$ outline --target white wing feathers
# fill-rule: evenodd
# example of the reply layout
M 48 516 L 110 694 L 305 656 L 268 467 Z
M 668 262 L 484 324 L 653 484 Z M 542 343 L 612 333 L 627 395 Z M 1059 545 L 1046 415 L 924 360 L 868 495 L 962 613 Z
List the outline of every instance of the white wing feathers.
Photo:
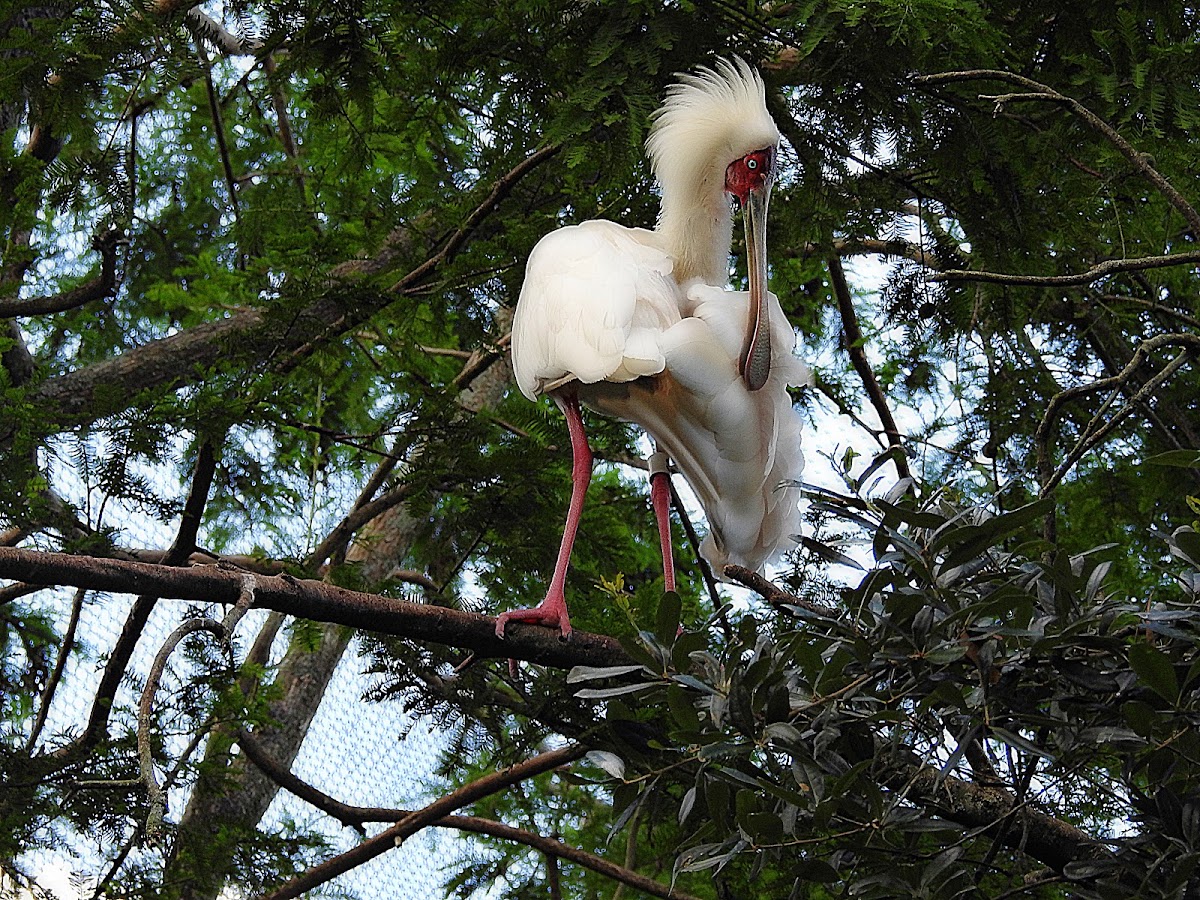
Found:
M 601 219 L 554 231 L 539 242 L 529 257 L 524 284 L 513 322 L 512 343 L 515 376 L 521 391 L 530 399 L 572 378 L 586 384 L 602 381 L 626 381 L 661 372 L 666 364 L 659 345 L 661 333 L 679 320 L 681 296 L 670 276 L 672 264 L 653 232 L 626 228 Z
M 676 461 L 702 502 L 711 530 L 701 550 L 719 575 L 724 565 L 731 562 L 755 570 L 794 545 L 793 535 L 799 531 L 798 484 L 803 469 L 800 416 L 793 407 L 786 387 L 808 383 L 809 370 L 793 354 L 795 335 L 773 294 L 769 296 L 773 353 L 771 375 L 760 391 L 747 391 L 736 365 L 749 315 L 748 294 L 695 283 L 687 293 L 692 315 L 663 336 L 668 372 L 679 384 L 682 401 L 662 423 L 678 435 L 671 440 L 697 449 Z
M 666 368 L 658 378 L 622 384 L 600 383 L 580 388 L 580 398 L 599 411 L 641 424 L 672 458 L 702 502 L 711 530 L 701 550 L 718 574 L 727 562 L 757 570 L 793 545 L 792 535 L 799 531 L 798 482 L 803 469 L 800 416 L 793 408 L 786 387 L 808 383 L 808 370 L 792 353 L 796 337 L 773 294 L 769 298 L 772 329 L 773 363 L 770 377 L 761 391 L 749 392 L 737 370 L 737 361 L 749 314 L 748 294 L 696 283 L 689 286 L 685 302 L 691 313 L 658 337 Z

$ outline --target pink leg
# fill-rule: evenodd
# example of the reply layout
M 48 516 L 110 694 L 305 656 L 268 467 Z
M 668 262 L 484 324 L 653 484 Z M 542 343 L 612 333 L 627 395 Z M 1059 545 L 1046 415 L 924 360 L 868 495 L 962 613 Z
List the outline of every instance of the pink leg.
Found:
M 564 640 L 569 638 L 572 631 L 565 598 L 565 581 L 571 553 L 580 522 L 585 496 L 591 477 L 593 457 L 587 439 L 577 394 L 570 393 L 564 395 L 554 394 L 555 401 L 566 417 L 571 441 L 573 457 L 572 478 L 572 492 L 567 519 L 551 584 L 543 601 L 536 607 L 505 612 L 497 617 L 496 633 L 502 639 L 506 625 L 510 620 L 558 627 Z
M 676 590 L 672 543 L 669 518 L 670 488 L 667 454 L 657 450 L 650 458 L 650 471 L 651 499 L 658 527 L 663 562 L 665 589 L 670 592 Z

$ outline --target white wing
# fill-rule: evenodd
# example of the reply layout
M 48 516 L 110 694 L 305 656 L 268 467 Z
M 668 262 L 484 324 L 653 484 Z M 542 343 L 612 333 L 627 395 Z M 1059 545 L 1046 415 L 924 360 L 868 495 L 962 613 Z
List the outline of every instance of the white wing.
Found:
M 748 294 L 696 283 L 688 287 L 687 302 L 692 314 L 671 327 L 660 339 L 666 370 L 657 378 L 624 385 L 594 385 L 580 394 L 593 408 L 641 424 L 671 456 L 701 501 L 711 530 L 701 550 L 719 575 L 724 564 L 735 563 L 759 571 L 767 561 L 793 546 L 792 535 L 799 531 L 798 483 L 803 467 L 800 415 L 793 409 L 786 387 L 808 383 L 808 370 L 793 354 L 795 335 L 773 294 L 769 296 L 773 354 L 771 375 L 762 390 L 748 391 L 736 368 L 749 313 Z
M 530 256 L 512 327 L 512 357 L 515 377 L 522 393 L 531 398 L 572 378 L 586 384 L 602 381 L 622 382 L 661 372 L 666 364 L 658 341 L 664 331 L 679 321 L 682 296 L 671 275 L 672 264 L 654 232 L 627 228 L 608 221 L 595 220 L 555 231 L 539 241 Z

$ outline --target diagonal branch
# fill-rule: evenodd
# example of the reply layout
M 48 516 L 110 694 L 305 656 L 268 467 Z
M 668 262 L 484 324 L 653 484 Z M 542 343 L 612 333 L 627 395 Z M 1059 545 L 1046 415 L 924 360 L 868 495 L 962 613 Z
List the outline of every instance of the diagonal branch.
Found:
M 485 818 L 461 815 L 448 815 L 430 823 L 433 827 L 450 828 L 490 836 L 528 846 L 549 856 L 562 858 L 648 894 L 670 900 L 697 900 L 692 896 L 595 855 L 557 840 Z M 337 800 L 297 777 L 272 758 L 251 735 L 243 730 L 238 736 L 238 743 L 251 761 L 282 787 L 336 819 L 345 826 L 358 827 L 368 822 L 401 822 L 414 814 L 408 810 L 355 807 Z
M 1186 353 L 1177 358 L 1146 384 L 1156 386 L 1193 355 L 1200 353 L 1200 336 L 1185 333 L 1156 335 L 1141 342 L 1124 368 L 1117 374 L 1065 389 L 1052 397 L 1034 435 L 1041 496 L 1048 496 L 1070 468 L 1055 471 L 1051 455 L 1051 443 L 1056 425 L 1066 404 L 1086 395 L 1108 390 L 1118 390 L 1126 385 L 1151 354 L 1162 347 L 1183 346 Z M 1145 386 L 1130 403 L 1149 394 Z M 1078 461 L 1081 452 L 1070 457 L 1071 466 Z M 1081 446 L 1091 435 L 1085 434 L 1080 440 Z M 1101 437 L 1111 429 L 1105 428 L 1100 431 Z M 1093 446 L 1093 442 L 1083 447 L 1083 452 Z
M 983 99 L 993 99 L 998 107 L 1008 101 L 1035 100 L 1055 102 L 1065 106 L 1089 127 L 1103 136 L 1132 164 L 1133 168 L 1149 181 L 1183 216 L 1195 236 L 1200 239 L 1200 214 L 1157 169 L 1149 156 L 1139 151 L 1108 123 L 1078 101 L 1030 78 L 1003 70 L 980 69 L 948 72 L 916 77 L 913 82 L 923 85 L 937 85 L 958 82 L 985 80 L 1008 82 L 1023 88 L 1030 93 L 1005 95 Z
M 902 436 L 892 414 L 885 395 L 867 359 L 864 347 L 864 340 L 853 305 L 853 300 L 840 258 L 836 255 L 830 255 L 827 260 L 832 284 L 843 326 L 843 343 L 852 365 L 863 384 L 873 408 L 879 417 L 890 446 L 900 449 L 893 457 L 899 477 L 903 479 L 912 478 L 903 449 Z
M 501 771 L 489 774 L 442 797 L 422 809 L 410 814 L 382 833 L 335 857 L 309 870 L 263 898 L 263 900 L 291 900 L 379 856 L 422 829 L 436 822 L 455 810 L 509 787 L 579 759 L 588 751 L 577 743 L 562 748 L 546 752 Z
M 267 309 L 248 309 L 221 320 L 204 323 L 133 349 L 113 359 L 102 361 L 45 381 L 28 398 L 40 410 L 43 421 L 53 426 L 89 423 L 124 410 L 146 393 L 194 383 L 206 376 L 213 365 L 231 366 L 268 363 L 272 371 L 282 374 L 291 371 L 320 343 L 354 328 L 391 303 L 421 285 L 460 251 L 474 231 L 532 170 L 554 156 L 560 148 L 555 145 L 534 152 L 496 180 L 490 191 L 435 252 L 397 281 L 388 291 L 358 290 L 354 286 L 363 279 L 380 274 L 413 249 L 412 232 L 398 230 L 377 257 L 370 260 L 349 260 L 330 272 L 330 285 L 322 294 L 299 310 L 282 303 Z M 0 444 L 8 438 L 7 427 L 0 423 Z
M 107 729 L 113 699 L 159 596 L 151 591 L 138 591 L 138 596 L 128 614 L 120 635 L 106 662 L 84 732 L 75 740 L 55 751 L 56 758 L 69 758 L 78 752 L 85 752 L 103 737 Z M 199 451 L 189 495 L 185 503 L 177 535 L 160 568 L 177 572 L 196 549 L 196 539 L 216 468 L 217 454 L 212 441 L 205 441 Z M 44 583 L 35 578 L 20 580 Z

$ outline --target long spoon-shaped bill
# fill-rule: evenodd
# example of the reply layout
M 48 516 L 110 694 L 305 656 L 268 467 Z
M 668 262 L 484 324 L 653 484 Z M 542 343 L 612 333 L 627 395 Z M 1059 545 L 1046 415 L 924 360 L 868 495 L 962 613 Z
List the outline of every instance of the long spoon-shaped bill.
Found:
M 743 216 L 745 225 L 750 302 L 747 329 L 740 361 L 740 371 L 748 389 L 754 391 L 761 389 L 769 378 L 771 362 L 770 320 L 767 303 L 766 219 L 771 186 L 769 181 L 758 188 L 750 190 L 743 205 Z

